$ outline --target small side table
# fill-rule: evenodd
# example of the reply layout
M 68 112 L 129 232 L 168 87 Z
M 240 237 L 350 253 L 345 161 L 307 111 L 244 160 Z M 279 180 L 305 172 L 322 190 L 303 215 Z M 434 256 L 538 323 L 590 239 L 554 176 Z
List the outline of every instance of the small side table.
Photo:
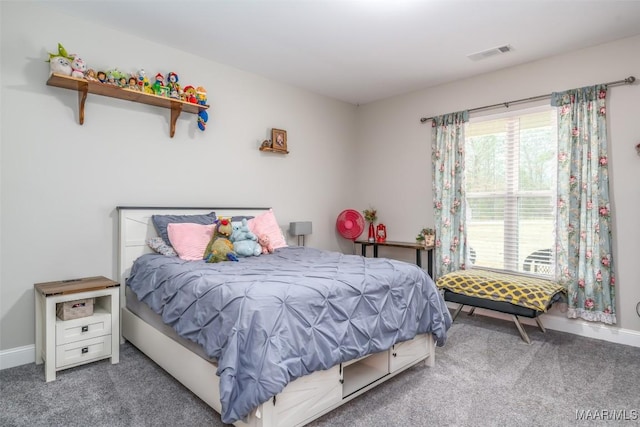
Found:
M 427 272 L 434 281 L 433 272 L 433 246 L 426 247 L 422 244 L 416 243 L 392 241 L 378 242 L 370 242 L 366 240 L 356 240 L 355 243 L 361 245 L 361 250 L 362 256 L 367 256 L 367 246 L 373 246 L 373 257 L 378 258 L 378 247 L 380 246 L 404 248 L 416 250 L 416 265 L 422 268 L 422 262 L 421 255 L 422 251 L 427 251 L 428 258 L 427 265 Z
M 111 357 L 111 364 L 119 363 L 119 330 L 120 326 L 119 293 L 119 283 L 101 276 L 62 281 L 41 283 L 34 284 L 36 324 L 35 357 L 36 364 L 45 363 L 45 382 L 56 380 L 56 371 Z M 93 315 L 67 320 L 62 320 L 56 316 L 56 304 L 90 298 L 94 298 Z

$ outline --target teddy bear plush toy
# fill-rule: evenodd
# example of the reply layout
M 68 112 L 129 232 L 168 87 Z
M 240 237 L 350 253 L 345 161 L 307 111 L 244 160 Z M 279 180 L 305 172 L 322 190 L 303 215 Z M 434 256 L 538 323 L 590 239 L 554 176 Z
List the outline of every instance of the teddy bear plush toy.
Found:
M 226 218 L 220 218 L 218 220 L 212 237 L 206 248 L 203 258 L 207 263 L 215 263 L 223 261 L 238 261 L 237 255 L 233 249 L 233 245 L 229 239 L 232 232 L 232 227 L 230 219 Z
M 262 248 L 262 253 L 265 254 L 273 253 L 274 249 L 271 243 L 268 235 L 260 235 L 258 238 L 258 242 Z
M 254 233 L 251 232 L 247 224 L 247 219 L 243 217 L 242 222 L 237 222 L 233 223 L 233 230 L 229 240 L 233 243 L 233 250 L 240 256 L 246 257 L 247 256 L 257 256 L 262 253 L 262 249 L 257 240 L 258 240 Z

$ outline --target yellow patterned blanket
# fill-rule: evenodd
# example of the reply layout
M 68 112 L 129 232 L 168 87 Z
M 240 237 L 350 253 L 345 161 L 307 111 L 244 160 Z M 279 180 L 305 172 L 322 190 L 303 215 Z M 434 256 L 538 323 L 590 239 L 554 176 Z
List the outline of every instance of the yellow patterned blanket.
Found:
M 566 291 L 564 288 L 551 280 L 542 279 L 525 276 L 475 269 L 449 273 L 437 279 L 437 285 L 440 289 L 445 288 L 453 292 L 467 296 L 505 302 L 539 311 L 545 312 L 555 294 Z

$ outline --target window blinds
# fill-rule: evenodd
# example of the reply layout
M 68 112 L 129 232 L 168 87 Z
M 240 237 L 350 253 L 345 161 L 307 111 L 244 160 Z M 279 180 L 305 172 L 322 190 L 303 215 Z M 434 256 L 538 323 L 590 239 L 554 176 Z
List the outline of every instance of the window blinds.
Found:
M 470 120 L 466 132 L 465 144 L 466 148 L 465 166 L 466 170 L 467 226 L 468 240 L 475 266 L 547 276 L 554 275 L 554 262 L 556 178 L 556 124 L 555 111 L 550 106 L 527 110 L 522 110 Z

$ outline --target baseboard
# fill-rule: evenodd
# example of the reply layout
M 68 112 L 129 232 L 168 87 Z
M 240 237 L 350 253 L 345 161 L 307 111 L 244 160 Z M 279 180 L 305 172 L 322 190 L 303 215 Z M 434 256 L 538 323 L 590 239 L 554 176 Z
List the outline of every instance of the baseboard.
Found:
M 28 346 L 18 347 L 0 351 L 0 370 L 6 369 L 35 362 L 35 345 L 26 345 Z
M 614 327 L 599 323 L 589 322 L 578 319 L 571 319 L 550 314 L 544 314 L 540 318 L 547 329 L 565 332 L 585 337 L 598 339 L 619 344 L 627 345 L 635 347 L 640 347 L 640 332 L 628 329 Z M 511 315 L 486 309 L 477 308 L 474 313 L 504 320 L 512 321 Z M 537 327 L 534 319 L 523 317 L 519 317 L 521 323 Z M 457 303 L 446 302 L 450 309 L 454 310 L 458 307 Z M 465 306 L 462 311 L 467 313 L 470 309 L 470 306 Z
M 603 324 L 586 322 L 582 320 L 564 318 L 553 315 L 543 315 L 541 318 L 545 328 L 587 337 L 635 347 L 640 347 L 640 332 L 627 329 L 612 327 Z M 29 345 L 1 351 L 0 352 L 0 370 L 6 369 L 35 362 L 35 345 Z M 485 309 L 478 308 L 474 313 L 504 320 L 512 321 L 510 315 Z M 521 322 L 536 327 L 538 327 L 533 319 L 521 317 Z M 448 307 L 452 309 L 457 308 L 458 304 L 447 302 Z M 466 305 L 462 312 L 468 311 L 471 308 Z

